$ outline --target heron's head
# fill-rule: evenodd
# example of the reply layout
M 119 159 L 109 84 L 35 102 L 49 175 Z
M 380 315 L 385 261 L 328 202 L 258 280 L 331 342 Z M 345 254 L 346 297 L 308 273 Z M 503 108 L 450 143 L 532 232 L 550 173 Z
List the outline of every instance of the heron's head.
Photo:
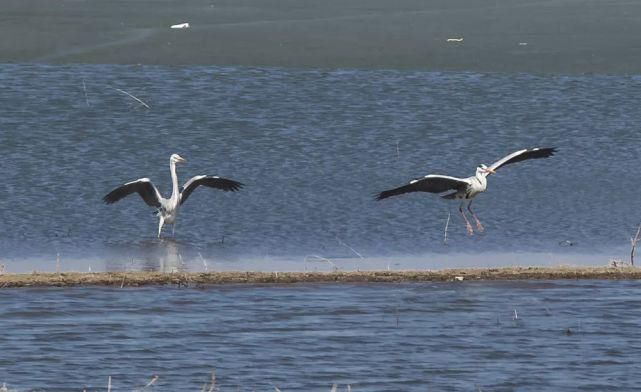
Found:
M 495 174 L 496 172 L 492 169 L 484 164 L 480 164 L 477 168 L 477 174 L 485 174 L 483 175 Z
M 178 154 L 172 154 L 170 158 L 170 162 L 175 164 L 178 163 L 184 163 L 187 161 Z

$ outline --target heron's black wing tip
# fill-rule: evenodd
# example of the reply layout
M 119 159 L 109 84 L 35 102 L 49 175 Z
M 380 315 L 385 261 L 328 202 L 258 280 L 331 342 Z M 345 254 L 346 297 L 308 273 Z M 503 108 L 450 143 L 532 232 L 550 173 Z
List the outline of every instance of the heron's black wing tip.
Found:
M 111 204 L 116 203 L 114 202 L 118 200 L 116 200 L 114 199 L 112 193 L 105 195 L 102 199 L 103 202 L 108 205 Z
M 230 179 L 230 184 L 228 189 L 225 189 L 234 192 L 236 192 L 242 189 L 245 185 L 246 184 L 237 181 L 231 180 Z
M 384 191 L 373 195 L 374 199 L 377 201 L 379 201 L 387 198 L 393 195 L 389 192 L 391 191 Z

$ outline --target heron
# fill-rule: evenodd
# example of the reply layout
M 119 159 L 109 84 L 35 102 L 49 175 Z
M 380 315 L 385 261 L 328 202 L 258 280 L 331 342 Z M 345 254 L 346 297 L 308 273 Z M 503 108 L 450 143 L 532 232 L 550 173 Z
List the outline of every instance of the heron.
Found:
M 187 161 L 178 154 L 172 154 L 170 157 L 170 170 L 172 182 L 172 191 L 171 195 L 168 199 L 163 197 L 149 178 L 141 178 L 124 184 L 116 188 L 106 195 L 102 200 L 107 204 L 112 204 L 134 193 L 138 193 L 145 203 L 150 206 L 156 208 L 155 214 L 159 217 L 158 238 L 160 238 L 164 224 L 172 224 L 172 236 L 175 232 L 175 224 L 179 210 L 195 189 L 200 186 L 204 186 L 221 190 L 234 192 L 240 190 L 245 184 L 229 179 L 223 178 L 217 176 L 203 175 L 194 176 L 186 182 L 183 186 L 179 188 L 176 170 L 176 164 L 183 163 Z
M 533 148 L 516 151 L 500 159 L 489 166 L 481 164 L 477 167 L 475 175 L 467 178 L 459 178 L 445 175 L 431 174 L 412 180 L 406 185 L 381 192 L 376 196 L 377 200 L 412 192 L 426 192 L 440 194 L 443 199 L 462 199 L 458 209 L 466 224 L 467 234 L 472 235 L 474 231 L 464 211 L 465 204 L 467 204 L 467 209 L 474 219 L 478 232 L 483 232 L 484 228 L 475 212 L 471 209 L 473 198 L 487 189 L 487 177 L 495 173 L 500 168 L 507 165 L 531 159 L 547 158 L 554 155 L 556 148 Z M 445 194 L 448 190 L 453 192 Z

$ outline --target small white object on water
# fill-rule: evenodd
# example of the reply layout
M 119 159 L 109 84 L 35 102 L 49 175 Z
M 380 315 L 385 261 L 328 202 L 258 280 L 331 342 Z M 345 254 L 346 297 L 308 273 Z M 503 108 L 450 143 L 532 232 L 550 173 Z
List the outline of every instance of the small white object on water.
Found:
M 464 279 L 464 277 L 462 276 L 456 276 L 453 278 L 457 281 L 463 281 Z
M 518 319 L 518 315 L 516 309 L 514 309 L 514 315 L 513 320 L 517 320 Z
M 462 37 L 458 38 L 447 38 L 446 42 L 463 42 L 464 38 Z
M 519 42 L 518 45 L 521 46 L 526 46 L 529 44 L 526 42 Z
M 187 22 L 184 23 L 176 24 L 170 26 L 171 29 L 185 29 L 190 28 L 190 24 Z

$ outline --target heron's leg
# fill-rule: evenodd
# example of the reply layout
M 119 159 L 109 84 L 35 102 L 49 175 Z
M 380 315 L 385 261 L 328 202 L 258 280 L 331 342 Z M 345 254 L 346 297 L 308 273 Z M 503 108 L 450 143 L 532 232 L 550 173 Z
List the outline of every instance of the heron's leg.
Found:
M 472 226 L 466 216 L 463 209 L 463 206 L 465 202 L 466 201 L 462 201 L 459 207 L 459 211 L 461 214 L 466 223 L 467 232 L 469 235 L 473 235 L 473 230 Z
M 158 238 L 162 237 L 161 236 L 162 229 L 164 224 L 164 219 L 161 215 L 159 221 L 158 234 Z
M 468 205 L 467 209 L 472 215 L 476 222 L 477 229 L 479 232 L 483 232 L 484 230 L 484 228 L 477 216 L 472 210 L 471 207 L 473 200 L 473 198 Z

